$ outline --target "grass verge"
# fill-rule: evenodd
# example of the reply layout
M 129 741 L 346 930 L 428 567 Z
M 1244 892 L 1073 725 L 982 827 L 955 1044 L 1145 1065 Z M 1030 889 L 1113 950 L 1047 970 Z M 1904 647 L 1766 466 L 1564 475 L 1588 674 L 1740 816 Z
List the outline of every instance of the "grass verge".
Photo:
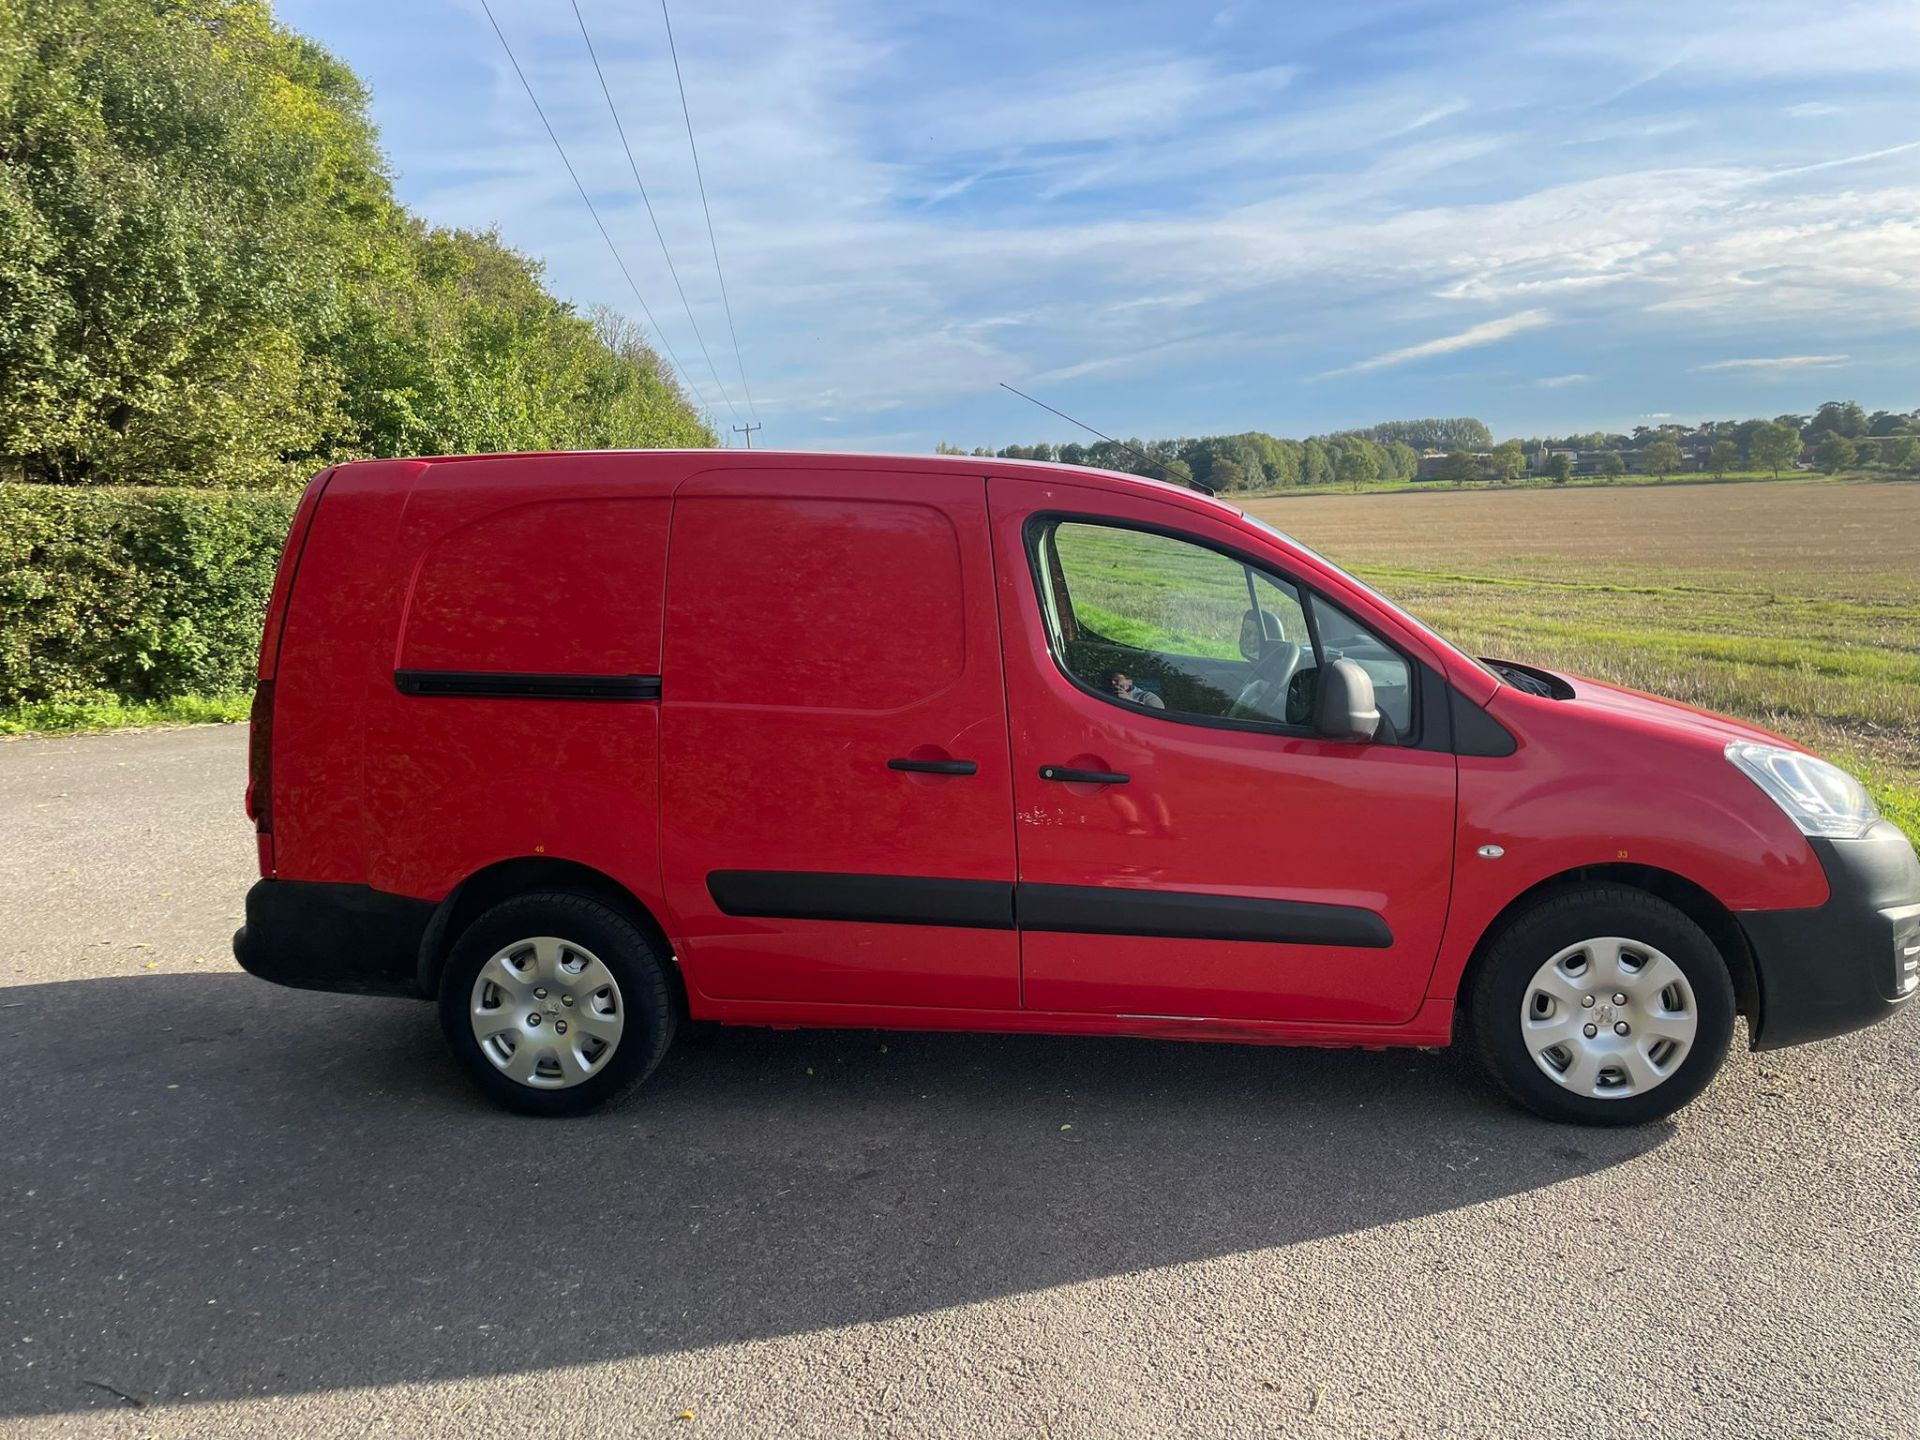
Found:
M 130 701 L 109 695 L 58 701 L 30 702 L 0 709 L 0 736 L 77 733 L 145 726 L 244 722 L 249 716 L 251 692 L 221 695 L 180 697 L 155 701 Z

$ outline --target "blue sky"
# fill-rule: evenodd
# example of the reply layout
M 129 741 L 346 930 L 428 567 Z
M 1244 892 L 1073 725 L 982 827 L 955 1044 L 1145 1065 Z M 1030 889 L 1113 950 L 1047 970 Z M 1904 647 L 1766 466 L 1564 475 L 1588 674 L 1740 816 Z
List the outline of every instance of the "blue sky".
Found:
M 1258 429 L 1296 436 L 1414 415 L 1476 414 L 1505 436 L 1810 409 L 1828 397 L 1911 410 L 1920 394 L 1920 4 L 1577 0 L 1556 3 L 1132 4 L 1125 0 L 904 4 L 866 0 L 682 0 L 674 26 L 763 445 L 880 450 L 1085 438 L 996 388 L 1003 379 L 1109 431 L 1150 436 Z M 280 16 L 351 63 L 367 82 L 403 200 L 436 224 L 498 227 L 570 301 L 639 312 L 513 75 L 477 0 L 280 0 Z M 579 0 L 718 375 L 710 374 L 676 296 L 565 0 L 493 0 L 495 11 L 672 348 L 724 431 L 743 412 L 656 0 Z

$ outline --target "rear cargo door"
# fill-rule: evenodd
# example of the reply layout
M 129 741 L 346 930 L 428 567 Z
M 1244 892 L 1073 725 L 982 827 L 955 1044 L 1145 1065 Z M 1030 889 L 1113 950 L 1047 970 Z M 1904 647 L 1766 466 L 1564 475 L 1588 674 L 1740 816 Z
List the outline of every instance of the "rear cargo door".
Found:
M 731 1001 L 1007 1010 L 1018 1008 L 1018 949 L 1012 925 L 1013 794 L 983 478 L 810 469 L 705 472 L 677 491 L 671 530 L 662 689 L 662 844 L 666 889 L 688 982 L 701 994 Z

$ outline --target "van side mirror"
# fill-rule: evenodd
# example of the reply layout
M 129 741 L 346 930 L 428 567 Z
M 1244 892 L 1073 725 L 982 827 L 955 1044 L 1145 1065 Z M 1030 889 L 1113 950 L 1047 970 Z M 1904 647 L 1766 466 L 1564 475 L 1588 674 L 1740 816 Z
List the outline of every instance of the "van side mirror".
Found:
M 1357 661 L 1343 658 L 1331 661 L 1320 676 L 1314 728 L 1321 738 L 1351 742 L 1371 741 L 1378 733 L 1381 721 L 1371 677 Z

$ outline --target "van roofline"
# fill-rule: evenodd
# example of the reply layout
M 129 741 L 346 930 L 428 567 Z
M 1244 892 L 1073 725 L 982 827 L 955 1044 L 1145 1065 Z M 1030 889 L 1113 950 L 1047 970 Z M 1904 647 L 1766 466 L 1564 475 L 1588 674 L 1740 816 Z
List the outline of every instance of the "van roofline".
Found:
M 408 463 L 435 467 L 487 461 L 565 461 L 576 458 L 655 457 L 688 460 L 718 460 L 738 468 L 832 468 L 863 470 L 939 470 L 986 471 L 1057 483 L 1078 483 L 1089 480 L 1162 498 L 1172 493 L 1213 512 L 1239 516 L 1243 509 L 1205 491 L 1161 479 L 1093 467 L 993 457 L 883 452 L 847 452 L 804 450 L 741 450 L 673 447 L 663 448 L 505 452 L 464 455 L 390 457 L 343 462 L 341 469 Z

